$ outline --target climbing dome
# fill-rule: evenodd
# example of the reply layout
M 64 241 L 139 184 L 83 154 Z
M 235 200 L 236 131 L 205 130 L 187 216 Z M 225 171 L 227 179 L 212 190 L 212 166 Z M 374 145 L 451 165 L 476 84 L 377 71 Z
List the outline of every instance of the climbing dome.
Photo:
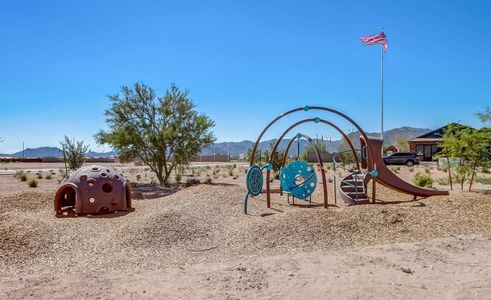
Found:
M 110 168 L 95 165 L 88 167 L 82 167 L 65 178 L 55 195 L 54 208 L 56 215 L 61 214 L 66 209 L 74 211 L 76 215 L 89 214 L 103 214 L 118 211 L 124 211 L 131 208 L 131 194 L 129 186 L 123 176 L 123 175 Z

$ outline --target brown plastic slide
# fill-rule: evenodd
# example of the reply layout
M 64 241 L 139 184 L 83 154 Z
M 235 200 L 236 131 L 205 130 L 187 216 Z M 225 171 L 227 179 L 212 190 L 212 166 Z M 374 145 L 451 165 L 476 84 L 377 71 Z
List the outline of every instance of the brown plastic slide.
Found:
M 422 197 L 426 197 L 440 195 L 449 195 L 448 191 L 431 190 L 415 186 L 401 179 L 386 167 L 382 157 L 382 148 L 383 140 L 375 137 L 368 137 L 368 146 L 371 151 L 368 151 L 368 159 L 362 159 L 362 167 L 371 170 L 376 169 L 378 173 L 376 181 L 387 187 L 397 191 L 416 196 Z M 360 139 L 362 147 L 366 144 L 362 136 Z M 375 163 L 375 168 L 372 167 Z

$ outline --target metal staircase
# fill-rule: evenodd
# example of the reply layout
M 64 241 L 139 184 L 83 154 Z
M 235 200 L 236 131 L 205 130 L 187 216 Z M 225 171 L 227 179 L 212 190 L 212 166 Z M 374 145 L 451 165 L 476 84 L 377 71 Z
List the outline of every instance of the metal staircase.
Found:
M 344 151 L 336 154 L 333 159 L 334 165 L 334 181 L 339 180 L 339 194 L 344 201 L 349 205 L 369 203 L 366 186 L 368 181 L 370 180 L 370 175 L 358 168 L 360 162 L 355 159 L 354 156 L 351 151 Z M 336 172 L 339 169 L 350 172 L 347 176 L 340 178 Z M 361 155 L 361 151 L 357 151 L 358 160 Z

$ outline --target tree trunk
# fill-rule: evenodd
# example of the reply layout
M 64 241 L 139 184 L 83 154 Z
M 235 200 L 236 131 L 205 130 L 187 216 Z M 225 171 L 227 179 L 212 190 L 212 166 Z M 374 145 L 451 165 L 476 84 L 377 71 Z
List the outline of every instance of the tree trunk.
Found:
M 468 191 L 470 192 L 472 187 L 474 178 L 475 176 L 477 165 L 477 160 L 475 160 L 474 163 L 471 176 L 470 182 L 469 189 Z
M 453 186 L 451 172 L 451 167 L 449 157 L 447 156 L 448 172 L 450 186 L 451 190 L 453 190 Z
M 160 186 L 165 186 L 167 185 L 168 175 L 169 174 L 165 173 L 165 178 L 164 175 L 164 169 L 163 171 L 164 165 L 161 163 L 159 163 L 158 168 L 157 177 L 159 181 Z

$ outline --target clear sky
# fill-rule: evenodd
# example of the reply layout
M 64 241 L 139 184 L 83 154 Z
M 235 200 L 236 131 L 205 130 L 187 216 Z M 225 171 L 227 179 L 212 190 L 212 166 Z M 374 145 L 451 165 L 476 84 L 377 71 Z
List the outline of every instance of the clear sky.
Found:
M 64 134 L 87 141 L 94 150 L 110 150 L 94 143 L 92 135 L 105 126 L 103 111 L 110 105 L 106 96 L 118 92 L 120 86 L 142 81 L 153 87 L 161 94 L 173 82 L 183 88 L 189 89 L 199 111 L 208 115 L 217 122 L 214 131 L 219 141 L 237 141 L 256 138 L 261 129 L 275 116 L 289 109 L 307 104 L 332 107 L 348 114 L 367 131 L 378 131 L 380 127 L 380 46 L 364 47 L 359 40 L 360 35 L 377 33 L 383 24 L 390 45 L 385 57 L 386 129 L 402 126 L 433 128 L 455 121 L 475 126 L 480 126 L 473 114 L 491 103 L 491 1 L 485 1 L 156 1 L 20 1 L 0 1 L 0 137 L 4 140 L 0 145 L 0 153 L 19 151 L 24 140 L 26 147 L 57 146 Z M 310 133 L 335 137 L 333 131 L 304 127 Z M 274 137 L 286 122 L 276 126 L 269 137 Z M 347 130 L 352 128 L 341 121 L 340 126 Z M 288 120 L 298 120 L 301 115 Z

